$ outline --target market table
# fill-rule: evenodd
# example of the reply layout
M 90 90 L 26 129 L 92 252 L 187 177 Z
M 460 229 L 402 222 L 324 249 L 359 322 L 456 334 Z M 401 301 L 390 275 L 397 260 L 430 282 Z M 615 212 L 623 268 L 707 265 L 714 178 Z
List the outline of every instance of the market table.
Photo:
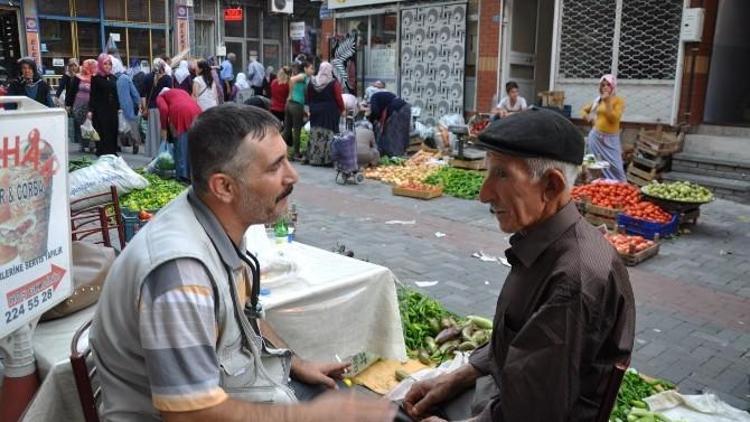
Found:
M 389 269 L 295 242 L 281 245 L 265 244 L 261 245 L 256 240 L 249 249 L 254 252 L 262 252 L 261 262 L 286 262 L 286 270 L 268 274 L 261 280 L 265 294 L 260 297 L 266 311 L 266 317 L 277 333 L 303 358 L 330 361 L 335 360 L 336 355 L 344 358 L 364 350 L 388 358 L 405 360 L 406 354 L 396 292 L 396 278 Z M 24 421 L 83 420 L 69 358 L 71 340 L 75 330 L 94 315 L 95 305 L 61 319 L 39 324 L 34 334 L 34 347 L 43 382 L 39 392 L 27 411 Z

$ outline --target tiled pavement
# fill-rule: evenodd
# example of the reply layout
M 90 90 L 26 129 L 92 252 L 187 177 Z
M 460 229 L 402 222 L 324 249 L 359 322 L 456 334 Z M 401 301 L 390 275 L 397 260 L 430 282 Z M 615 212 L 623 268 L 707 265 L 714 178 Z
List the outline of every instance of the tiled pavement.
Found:
M 631 365 L 646 373 L 676 382 L 682 391 L 689 393 L 710 390 L 735 407 L 750 410 L 750 207 L 718 200 L 704 207 L 697 226 L 690 233 L 664 243 L 658 256 L 630 270 L 637 306 L 636 348 Z M 487 207 L 477 202 L 446 197 L 427 201 L 392 196 L 387 185 L 371 181 L 358 185 L 338 186 L 334 180 L 335 173 L 332 169 L 298 166 L 301 178 L 292 197 L 301 214 L 297 240 L 329 250 L 341 243 L 353 250 L 357 257 L 389 267 L 404 284 L 414 286 L 414 281 L 439 281 L 438 285 L 421 290 L 439 300 L 456 313 L 492 316 L 498 294 L 509 269 L 501 264 L 481 261 L 470 255 L 480 250 L 490 255 L 501 256 L 508 245 L 507 235 L 500 233 Z M 124 156 L 134 166 L 144 165 L 143 157 Z M 384 224 L 389 220 L 415 221 L 414 225 Z M 445 233 L 446 237 L 436 238 L 435 232 Z

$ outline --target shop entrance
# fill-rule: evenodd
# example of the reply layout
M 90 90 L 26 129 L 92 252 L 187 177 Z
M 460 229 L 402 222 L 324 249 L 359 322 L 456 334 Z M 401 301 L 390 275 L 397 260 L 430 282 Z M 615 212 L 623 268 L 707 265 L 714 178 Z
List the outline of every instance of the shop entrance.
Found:
M 507 82 L 514 81 L 518 84 L 521 94 L 530 105 L 536 102 L 537 93 L 549 89 L 550 77 L 550 68 L 552 49 L 552 33 L 554 14 L 554 0 L 508 0 L 505 4 L 505 20 L 506 24 L 503 35 L 503 57 L 501 85 L 498 89 L 498 100 L 505 95 L 504 87 Z
M 714 41 L 710 64 L 708 85 L 706 95 L 704 121 L 708 123 L 728 125 L 750 125 L 750 80 L 746 75 L 746 69 L 750 68 L 750 26 L 746 24 L 750 19 L 750 2 L 743 0 L 721 0 L 719 4 Z
M 21 56 L 19 24 L 18 10 L 4 8 L 0 8 L 0 84 L 6 84 L 9 78 L 17 74 L 17 61 Z

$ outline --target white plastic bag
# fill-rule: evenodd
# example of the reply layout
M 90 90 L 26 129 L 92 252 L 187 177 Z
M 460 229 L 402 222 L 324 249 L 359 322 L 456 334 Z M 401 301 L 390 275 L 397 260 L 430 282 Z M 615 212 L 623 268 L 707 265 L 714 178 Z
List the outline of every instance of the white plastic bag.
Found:
M 120 135 L 124 135 L 128 134 L 131 130 L 131 127 L 129 123 L 125 117 L 123 111 L 119 109 L 118 114 L 118 134 Z
M 111 185 L 115 186 L 119 195 L 125 194 L 133 190 L 145 188 L 150 184 L 144 177 L 132 170 L 122 158 L 114 155 L 103 155 L 91 166 L 74 171 L 69 175 L 70 187 L 69 195 L 71 202 L 93 195 L 108 192 Z M 106 196 L 76 203 L 71 205 L 71 210 L 77 210 L 107 202 Z
M 93 126 L 91 119 L 88 116 L 81 126 L 81 137 L 86 140 L 93 141 L 98 141 L 101 139 Z

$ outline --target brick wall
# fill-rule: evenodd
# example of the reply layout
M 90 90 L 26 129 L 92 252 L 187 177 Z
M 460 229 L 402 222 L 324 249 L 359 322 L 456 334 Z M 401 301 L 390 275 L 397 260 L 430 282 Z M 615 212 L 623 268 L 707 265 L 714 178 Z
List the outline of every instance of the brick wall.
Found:
M 497 91 L 498 63 L 498 55 L 500 54 L 499 33 L 501 25 L 502 0 L 481 0 L 479 7 L 479 56 L 477 64 L 477 76 L 476 111 L 481 112 L 489 112 L 492 99 Z
M 334 19 L 321 20 L 321 30 L 319 38 L 319 42 L 318 51 L 320 56 L 322 60 L 329 60 L 329 40 L 334 34 Z
M 705 16 L 702 40 L 700 43 L 686 43 L 685 48 L 685 56 L 683 64 L 683 74 L 680 95 L 678 122 L 696 125 L 702 123 L 708 82 L 708 74 L 718 9 L 718 0 L 691 0 L 690 7 L 705 7 Z

